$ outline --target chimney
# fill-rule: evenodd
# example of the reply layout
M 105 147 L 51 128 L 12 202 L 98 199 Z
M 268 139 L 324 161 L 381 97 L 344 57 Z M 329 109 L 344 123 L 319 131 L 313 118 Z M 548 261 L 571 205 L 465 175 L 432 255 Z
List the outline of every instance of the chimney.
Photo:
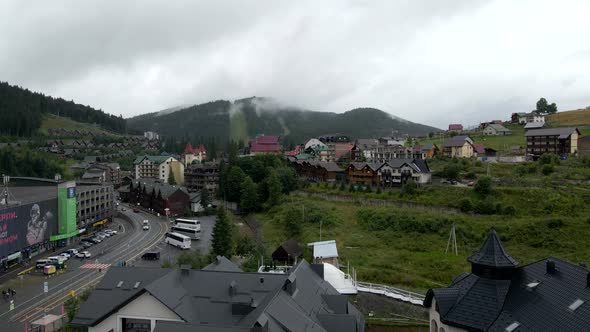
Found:
M 549 274 L 554 274 L 556 271 L 556 267 L 555 262 L 551 260 L 547 260 L 546 265 L 546 273 Z
M 324 279 L 324 265 L 321 263 L 317 264 L 311 264 L 311 269 L 318 274 L 318 276 Z
M 291 296 L 295 293 L 297 288 L 296 285 L 296 279 L 294 274 L 291 274 L 287 280 L 286 279 L 283 286 L 283 290 L 290 294 Z
M 191 266 L 189 265 L 181 265 L 181 275 L 186 276 L 188 276 L 190 273 Z

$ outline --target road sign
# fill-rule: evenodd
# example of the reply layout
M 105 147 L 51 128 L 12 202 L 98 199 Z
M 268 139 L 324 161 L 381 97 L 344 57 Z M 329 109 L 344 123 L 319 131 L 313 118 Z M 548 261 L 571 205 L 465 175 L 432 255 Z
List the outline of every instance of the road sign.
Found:
M 49 288 L 48 286 L 48 282 L 44 282 L 43 286 L 44 292 L 44 293 L 48 293 Z

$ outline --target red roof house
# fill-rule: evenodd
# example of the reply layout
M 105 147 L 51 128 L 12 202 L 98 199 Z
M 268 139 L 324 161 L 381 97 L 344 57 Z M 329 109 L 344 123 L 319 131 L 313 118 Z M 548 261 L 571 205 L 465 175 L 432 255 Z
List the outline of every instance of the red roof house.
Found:
M 281 148 L 279 142 L 279 136 L 265 135 L 259 135 L 254 139 L 250 141 L 250 153 L 254 155 L 259 154 L 281 154 Z
M 477 153 L 479 155 L 485 155 L 485 149 L 484 144 L 472 144 L 475 153 Z
M 459 132 L 463 130 L 463 128 L 462 124 L 449 124 L 448 131 L 455 131 Z

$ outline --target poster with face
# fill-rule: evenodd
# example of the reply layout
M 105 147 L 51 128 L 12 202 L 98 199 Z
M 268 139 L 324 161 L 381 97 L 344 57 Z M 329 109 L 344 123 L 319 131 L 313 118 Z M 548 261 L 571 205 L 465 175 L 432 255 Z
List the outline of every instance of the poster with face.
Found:
M 4 256 L 35 244 L 45 241 L 52 235 L 57 234 L 57 199 L 53 199 L 14 207 L 10 207 L 0 210 L 0 256 Z

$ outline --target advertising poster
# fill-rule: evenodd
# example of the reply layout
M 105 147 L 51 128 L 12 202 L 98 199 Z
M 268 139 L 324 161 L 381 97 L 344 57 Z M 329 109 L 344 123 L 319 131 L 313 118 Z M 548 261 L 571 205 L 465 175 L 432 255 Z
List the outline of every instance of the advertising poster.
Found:
M 57 206 L 57 199 L 53 199 L 12 207 L 8 207 L 0 210 L 0 258 L 27 247 L 47 240 L 52 235 L 57 234 L 58 221 Z

